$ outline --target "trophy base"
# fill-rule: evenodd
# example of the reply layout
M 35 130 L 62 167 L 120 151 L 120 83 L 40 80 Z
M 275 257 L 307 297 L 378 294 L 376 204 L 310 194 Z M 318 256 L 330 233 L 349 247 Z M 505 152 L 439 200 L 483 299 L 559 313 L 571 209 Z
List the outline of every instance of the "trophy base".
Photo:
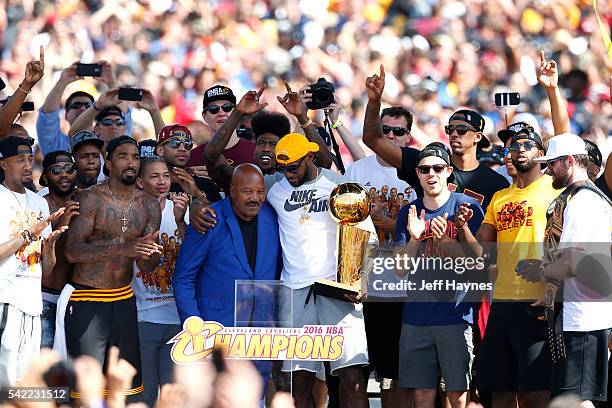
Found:
M 360 292 L 360 288 L 352 285 L 344 284 L 329 280 L 325 279 L 316 279 L 314 285 L 314 292 L 318 295 L 334 298 L 342 301 L 351 302 L 345 295 L 351 295 L 358 296 Z

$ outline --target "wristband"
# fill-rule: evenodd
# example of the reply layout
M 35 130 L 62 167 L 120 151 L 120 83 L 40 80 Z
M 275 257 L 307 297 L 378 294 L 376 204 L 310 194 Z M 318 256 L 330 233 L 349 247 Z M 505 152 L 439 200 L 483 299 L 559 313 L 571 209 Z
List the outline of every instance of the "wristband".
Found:
M 101 110 L 97 108 L 96 103 L 95 105 L 95 101 L 92 105 L 94 109 L 95 110 L 99 112 L 101 112 Z
M 26 94 L 28 94 L 32 91 L 27 91 L 22 88 L 21 87 L 19 84 L 17 89 L 25 93 Z
M 338 119 L 332 126 L 331 124 L 332 129 L 337 129 L 339 127 L 343 126 L 343 121 L 342 123 L 341 119 Z
M 303 130 L 304 129 L 313 124 L 312 120 L 309 117 L 308 121 L 303 124 L 300 124 L 300 126 Z

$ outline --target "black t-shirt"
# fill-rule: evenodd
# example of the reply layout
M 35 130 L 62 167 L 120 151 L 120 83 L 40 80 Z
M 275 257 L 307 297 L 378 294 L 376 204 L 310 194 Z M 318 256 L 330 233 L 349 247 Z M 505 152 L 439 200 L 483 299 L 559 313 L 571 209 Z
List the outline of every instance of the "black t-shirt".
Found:
M 210 202 L 216 202 L 222 199 L 220 195 L 219 191 L 216 185 L 212 180 L 202 177 L 197 176 L 193 176 L 197 186 L 200 191 L 202 191 Z M 172 182 L 170 190 L 170 193 L 177 193 L 184 192 L 180 184 Z
M 247 259 L 252 271 L 255 271 L 256 260 L 257 244 L 257 231 L 258 227 L 257 216 L 256 216 L 250 221 L 245 221 L 238 217 L 236 217 L 238 221 L 243 239 Z
M 460 192 L 476 199 L 481 205 L 485 212 L 488 205 L 494 193 L 510 186 L 506 178 L 481 163 L 476 169 L 469 171 L 462 171 L 453 166 L 454 170 L 452 175 L 449 179 L 449 189 L 452 191 Z M 416 167 L 418 160 L 419 150 L 407 147 L 402 147 L 402 168 L 397 170 L 397 177 L 412 185 L 418 198 L 423 196 L 423 190 L 416 174 Z
M 595 180 L 594 184 L 609 198 L 612 200 L 612 192 L 606 182 L 603 173 L 599 178 Z

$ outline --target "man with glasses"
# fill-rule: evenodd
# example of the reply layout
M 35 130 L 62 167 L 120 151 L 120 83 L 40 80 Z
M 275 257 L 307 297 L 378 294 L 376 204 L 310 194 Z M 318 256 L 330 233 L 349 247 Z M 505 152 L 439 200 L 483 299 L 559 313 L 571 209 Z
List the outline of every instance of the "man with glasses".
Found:
M 512 138 L 519 132 L 524 130 L 539 133 L 539 125 L 537 130 L 530 124 L 523 121 L 516 121 L 506 128 L 499 131 L 497 135 L 504 145 L 502 149 L 502 158 L 504 162 L 504 166 L 500 167 L 497 171 L 501 174 L 510 178 L 513 184 L 516 180 L 517 173 L 512 163 L 512 160 L 510 154 L 510 145 L 512 142 Z M 522 113 L 516 116 L 517 118 L 522 115 L 527 115 L 532 116 L 531 114 Z
M 553 187 L 551 177 L 543 174 L 540 166 L 536 159 L 544 155 L 543 141 L 530 125 L 514 123 L 515 127 L 499 136 L 505 138 L 512 131 L 509 148 L 512 165 L 516 172 L 516 183 L 494 194 L 483 222 L 474 239 L 467 233 L 466 240 L 470 242 L 487 243 L 496 243 L 497 273 L 490 312 L 478 361 L 478 390 L 492 392 L 493 407 L 537 406 L 547 405 L 550 380 L 550 353 L 544 342 L 545 322 L 538 318 L 544 315 L 544 308 L 531 306 L 544 295 L 545 287 L 543 283 L 528 283 L 515 272 L 520 260 L 529 260 L 528 269 L 539 268 L 542 251 L 540 244 L 544 239 L 547 208 L 560 192 Z
M 157 143 L 156 151 L 159 156 L 163 157 L 168 165 L 170 172 L 171 183 L 170 194 L 185 192 L 189 194 L 197 200 L 203 193 L 208 202 L 215 202 L 222 199 L 215 184 L 207 178 L 195 176 L 186 171 L 186 166 L 190 158 L 193 146 L 192 134 L 187 127 L 175 124 L 163 127 L 159 135 Z
M 226 122 L 236 106 L 236 97 L 230 88 L 220 85 L 215 85 L 205 91 L 203 101 L 203 109 L 202 116 L 203 120 L 208 127 L 212 135 L 216 134 Z M 256 145 L 252 142 L 238 137 L 235 130 L 237 123 L 232 129 L 229 140 L 224 147 L 223 154 L 228 161 L 230 165 L 236 166 L 243 163 L 251 163 L 253 160 L 253 153 Z M 206 166 L 204 152 L 208 143 L 205 143 L 193 149 L 190 160 L 187 165 L 189 167 L 199 167 Z
M 43 161 L 43 171 L 38 184 L 49 188 L 49 192 L 44 197 L 47 201 L 51 214 L 63 207 L 64 211 L 62 216 L 51 224 L 53 231 L 68 226 L 72 217 L 79 215 L 79 204 L 74 199 L 77 175 L 74 160 L 70 153 L 63 151 L 55 151 L 46 155 Z M 72 265 L 66 261 L 64 250 L 64 237 L 58 240 L 56 247 L 56 262 L 52 274 L 42 277 L 42 287 L 43 309 L 41 317 L 42 334 L 41 341 L 41 347 L 52 348 L 55 332 L 56 307 L 58 298 L 72 271 Z
M 437 289 L 432 291 L 420 291 L 418 298 L 412 297 L 404 304 L 403 321 L 399 349 L 399 386 L 403 389 L 414 389 L 415 406 L 433 408 L 439 383 L 439 370 L 444 380 L 444 389 L 452 406 L 457 408 L 466 407 L 467 393 L 470 388 L 472 362 L 474 358 L 472 328 L 474 313 L 471 303 L 458 297 L 460 291 L 442 297 Z M 449 151 L 442 143 L 436 142 L 428 145 L 418 154 L 416 166 L 416 175 L 424 195 L 400 210 L 397 222 L 397 241 L 405 246 L 405 255 L 425 259 L 447 256 L 447 249 L 456 250 L 456 246 L 452 247 L 443 244 L 462 241 L 462 230 L 476 231 L 482 221 L 483 210 L 475 199 L 464 194 L 449 191 L 447 183 L 453 171 Z M 423 267 L 410 271 L 411 278 L 418 287 L 441 278 L 454 279 L 455 271 L 446 271 L 436 266 L 432 269 Z M 459 217 L 460 206 L 470 206 L 473 215 L 469 223 Z
M 453 174 L 454 180 L 448 184 L 451 191 L 461 192 L 476 199 L 483 208 L 487 207 L 494 193 L 509 186 L 508 181 L 501 175 L 478 162 L 476 155 L 477 147 L 485 148 L 491 145 L 483 134 L 484 120 L 479 113 L 469 110 L 458 110 L 450 117 L 449 124 L 445 127 L 445 131 L 449 138 L 452 151 L 451 158 L 451 163 L 454 169 Z M 399 178 L 407 182 L 415 188 L 417 196 L 422 196 L 423 192 L 416 174 L 416 164 L 419 151 L 408 147 L 400 147 L 396 145 L 383 135 L 379 114 L 385 82 L 384 66 L 381 66 L 380 74 L 367 78 L 366 85 L 368 92 L 368 101 L 364 123 L 363 142 L 380 157 L 388 163 L 395 167 Z
M 330 362 L 331 374 L 339 377 L 341 401 L 343 407 L 366 407 L 368 402 L 366 390 L 360 367 L 368 364 L 367 343 L 361 305 L 335 299 L 314 293 L 314 281 L 319 278 L 336 280 L 336 250 L 337 224 L 329 215 L 329 195 L 337 185 L 349 181 L 342 176 L 325 168 L 317 167 L 313 162 L 314 155 L 321 147 L 300 134 L 290 133 L 279 140 L 275 150 L 278 172 L 265 178 L 268 202 L 277 211 L 283 259 L 281 279 L 286 286 L 292 289 L 292 297 L 281 296 L 280 312 L 282 316 L 293 316 L 291 327 L 301 327 L 308 324 L 337 325 L 344 328 L 344 351 L 339 360 Z M 323 366 L 322 362 L 304 361 L 300 362 L 286 362 L 283 371 L 293 371 L 293 392 L 297 408 L 310 406 L 315 375 Z M 368 251 L 362 272 L 366 277 L 372 266 L 371 257 L 375 256 L 378 242 L 373 224 L 369 218 L 357 226 L 371 232 Z M 359 301 L 355 298 L 351 298 L 354 303 Z
M 36 127 L 38 138 L 38 142 L 42 152 L 45 155 L 53 151 L 59 150 L 68 151 L 70 142 L 68 136 L 61 131 L 61 122 L 60 118 L 61 98 L 64 91 L 68 85 L 80 79 L 76 73 L 77 61 L 70 66 L 62 70 L 59 78 L 47 96 L 43 105 L 39 110 L 36 123 Z M 65 119 L 71 126 L 80 115 L 93 105 L 95 98 L 90 94 L 83 91 L 75 91 L 65 100 Z M 105 61 L 100 61 L 101 69 L 101 76 L 97 79 L 102 83 L 106 84 L 109 88 L 113 88 L 117 82 L 111 65 Z

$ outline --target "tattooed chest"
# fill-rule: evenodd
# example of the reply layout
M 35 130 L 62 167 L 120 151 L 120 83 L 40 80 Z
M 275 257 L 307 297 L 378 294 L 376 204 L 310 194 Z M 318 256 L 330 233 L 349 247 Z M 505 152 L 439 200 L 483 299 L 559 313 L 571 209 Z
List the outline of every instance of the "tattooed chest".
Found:
M 97 239 L 104 238 L 104 239 L 117 240 L 135 238 L 142 236 L 147 223 L 147 216 L 144 209 L 139 205 L 134 205 L 132 209 L 124 208 L 118 208 L 111 206 L 106 206 L 100 211 L 96 215 L 93 237 Z

